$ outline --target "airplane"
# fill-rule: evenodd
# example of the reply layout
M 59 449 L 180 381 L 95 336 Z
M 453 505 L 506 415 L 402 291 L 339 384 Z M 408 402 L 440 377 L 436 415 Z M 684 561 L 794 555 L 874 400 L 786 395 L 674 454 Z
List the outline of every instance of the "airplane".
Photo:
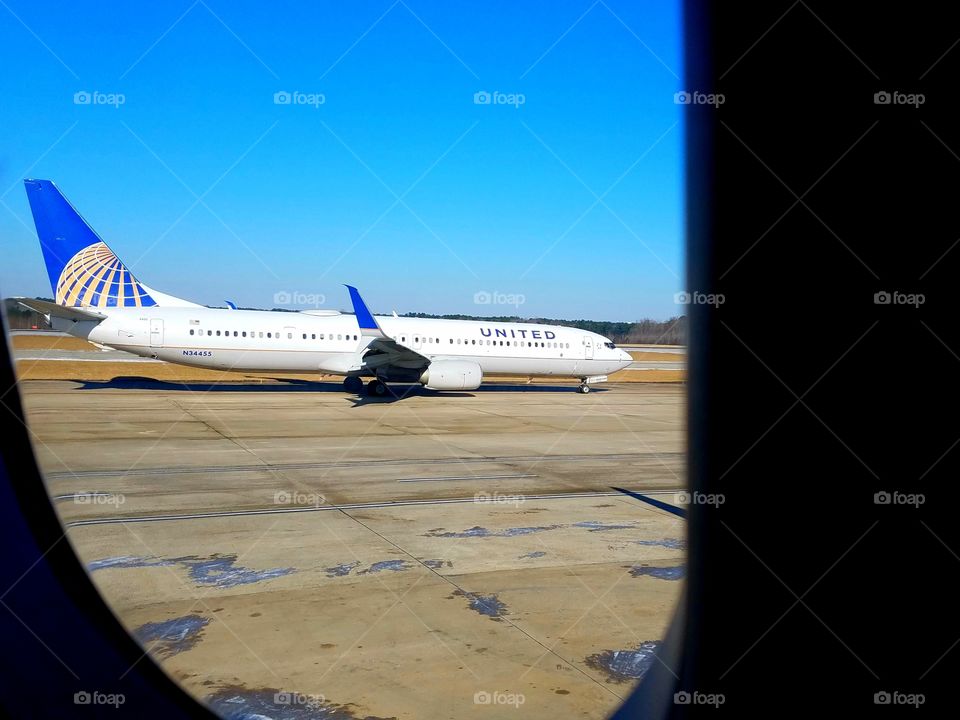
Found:
M 580 379 L 579 392 L 588 393 L 591 384 L 607 381 L 607 375 L 631 364 L 632 358 L 605 336 L 575 328 L 545 324 L 431 319 L 373 315 L 355 287 L 346 285 L 355 314 L 345 314 L 334 310 L 266 311 L 210 308 L 154 290 L 138 280 L 85 221 L 51 180 L 25 179 L 25 187 L 56 302 L 17 297 L 18 302 L 45 315 L 52 327 L 95 344 L 176 364 L 227 371 L 316 373 L 343 376 L 345 391 L 358 394 L 365 388 L 372 397 L 390 393 L 387 383 L 417 384 L 436 391 L 476 390 L 488 376 L 567 377 Z

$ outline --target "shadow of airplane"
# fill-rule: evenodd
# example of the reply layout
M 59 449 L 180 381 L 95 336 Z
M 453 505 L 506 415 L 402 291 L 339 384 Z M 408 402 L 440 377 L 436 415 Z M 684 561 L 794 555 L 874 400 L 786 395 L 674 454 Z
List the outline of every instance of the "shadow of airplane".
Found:
M 341 383 L 298 381 L 270 378 L 271 382 L 260 384 L 249 382 L 234 382 L 216 383 L 167 381 L 137 376 L 118 376 L 106 381 L 82 381 L 79 390 L 97 390 L 108 389 L 198 392 L 252 392 L 275 393 L 302 392 L 343 392 L 343 387 Z
M 417 384 L 412 385 L 388 384 L 389 394 L 380 398 L 363 394 L 355 395 L 345 392 L 342 383 L 281 378 L 265 378 L 270 381 L 264 383 L 246 382 L 174 382 L 138 376 L 118 376 L 106 381 L 82 381 L 78 390 L 100 390 L 107 389 L 197 392 L 294 393 L 335 393 L 347 395 L 355 407 L 371 404 L 390 403 L 412 397 L 471 397 L 479 393 L 565 393 L 576 392 L 576 385 L 489 384 L 468 392 L 434 391 Z M 592 392 L 606 392 L 609 390 L 592 388 Z

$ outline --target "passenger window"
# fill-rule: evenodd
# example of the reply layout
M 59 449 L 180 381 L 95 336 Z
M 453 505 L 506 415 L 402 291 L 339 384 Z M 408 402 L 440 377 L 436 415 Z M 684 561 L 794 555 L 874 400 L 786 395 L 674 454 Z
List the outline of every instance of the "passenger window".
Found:
M 453 344 L 453 338 L 450 338 L 450 344 Z
M 247 333 L 246 331 L 242 331 L 242 337 L 246 338 L 247 337 Z
M 271 332 L 267 332 L 267 338 L 271 338 L 272 336 Z
M 221 331 L 219 330 L 216 331 L 216 336 L 220 336 L 221 335 Z
M 192 337 L 194 334 L 194 329 L 190 329 L 189 333 Z
M 342 339 L 342 335 L 340 334 L 338 334 L 337 338 L 338 340 Z
M 233 331 L 233 335 L 234 337 L 238 337 L 238 331 Z

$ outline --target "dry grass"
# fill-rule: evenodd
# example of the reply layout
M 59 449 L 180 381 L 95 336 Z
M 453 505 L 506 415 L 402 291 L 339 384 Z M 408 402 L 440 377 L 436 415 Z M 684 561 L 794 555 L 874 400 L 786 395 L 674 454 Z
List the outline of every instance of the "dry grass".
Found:
M 53 349 L 74 351 L 79 350 L 98 351 L 97 347 L 82 339 L 70 336 L 59 336 L 39 335 L 35 336 L 25 335 L 16 335 L 11 338 L 13 349 Z
M 636 351 L 630 350 L 629 353 L 634 360 L 639 361 L 686 362 L 686 355 L 674 353 L 667 353 L 643 351 Z

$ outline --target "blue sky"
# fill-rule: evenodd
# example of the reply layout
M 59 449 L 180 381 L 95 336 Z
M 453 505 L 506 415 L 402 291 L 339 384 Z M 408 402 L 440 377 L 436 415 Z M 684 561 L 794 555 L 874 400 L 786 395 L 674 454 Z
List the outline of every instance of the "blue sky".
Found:
M 207 0 L 138 4 L 111 2 L 57 4 L 5 0 L 0 9 L 0 129 L 0 233 L 4 244 L 0 286 L 2 295 L 51 295 L 21 181 L 25 177 L 51 178 L 141 281 L 156 289 L 203 303 L 271 307 L 285 302 L 344 308 L 350 303 L 342 283 L 358 285 L 373 310 L 627 320 L 675 316 L 683 271 L 683 122 L 672 95 L 683 88 L 679 3 L 614 0 L 566 2 L 431 2 L 426 0 L 250 3 Z M 476 304 L 475 295 L 485 292 L 510 305 Z M 74 103 L 79 91 L 102 93 L 89 104 Z M 276 104 L 277 92 L 302 93 L 290 104 Z M 477 92 L 502 93 L 487 105 L 474 102 Z

